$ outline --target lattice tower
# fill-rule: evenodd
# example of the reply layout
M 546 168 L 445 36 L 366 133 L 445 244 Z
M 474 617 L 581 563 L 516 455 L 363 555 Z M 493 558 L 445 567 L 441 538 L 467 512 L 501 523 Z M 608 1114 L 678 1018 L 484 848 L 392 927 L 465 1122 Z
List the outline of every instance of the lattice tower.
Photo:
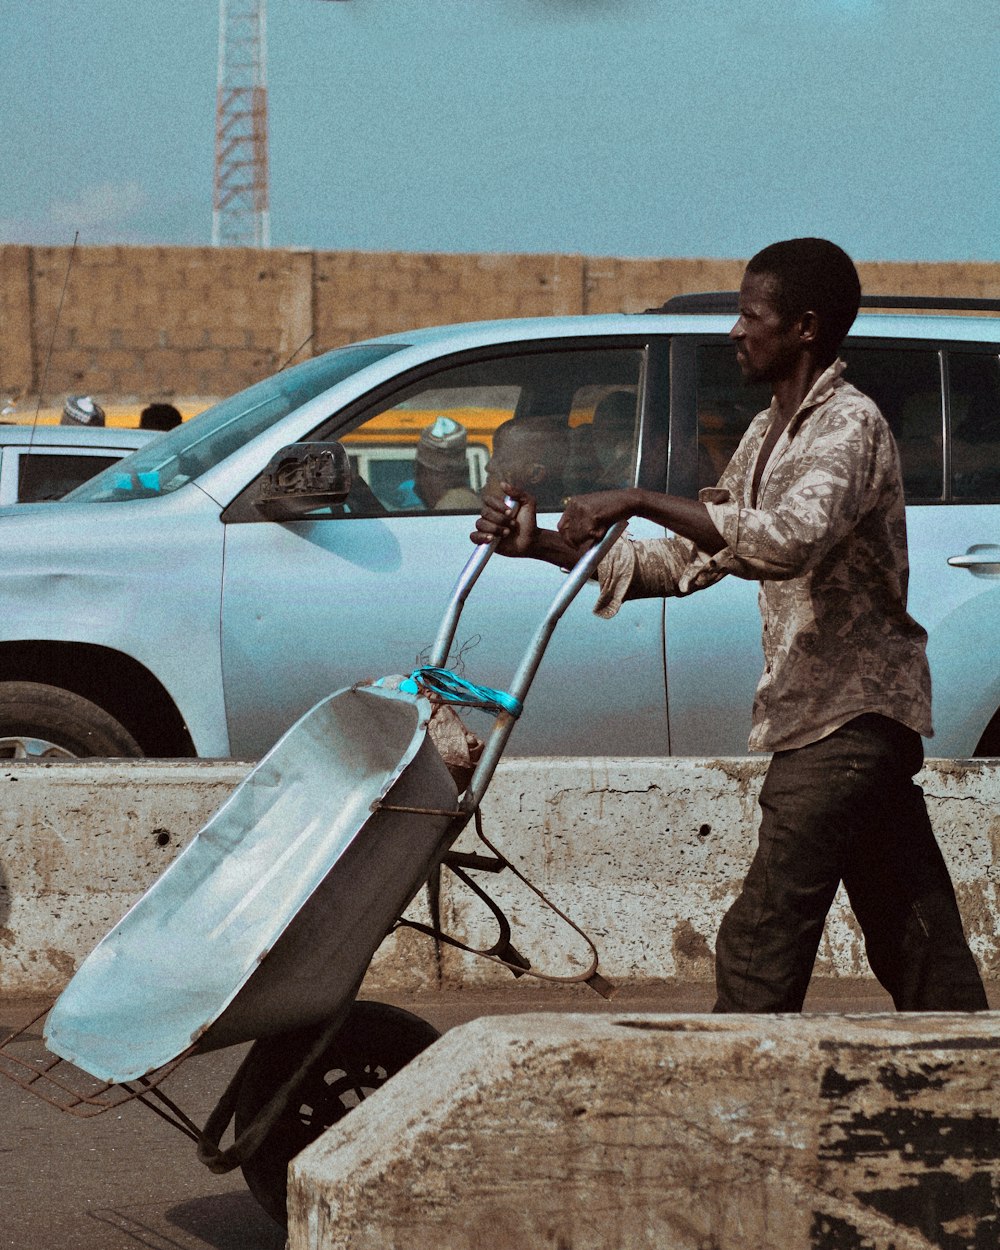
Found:
M 266 0 L 220 0 L 212 239 L 213 245 L 270 247 L 266 47 Z

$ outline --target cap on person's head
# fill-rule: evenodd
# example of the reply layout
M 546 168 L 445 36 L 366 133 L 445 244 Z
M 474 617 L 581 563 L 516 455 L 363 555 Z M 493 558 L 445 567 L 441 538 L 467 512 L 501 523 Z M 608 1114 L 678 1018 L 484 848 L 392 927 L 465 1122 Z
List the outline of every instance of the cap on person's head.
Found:
M 69 396 L 65 403 L 61 418 L 60 424 L 65 425 L 98 426 L 105 426 L 106 422 L 104 410 L 89 396 Z
M 464 426 L 450 418 L 442 415 L 437 417 L 433 425 L 422 430 L 418 443 L 416 453 L 417 462 L 426 470 L 447 472 L 459 467 L 464 471 L 466 463 L 467 432 Z

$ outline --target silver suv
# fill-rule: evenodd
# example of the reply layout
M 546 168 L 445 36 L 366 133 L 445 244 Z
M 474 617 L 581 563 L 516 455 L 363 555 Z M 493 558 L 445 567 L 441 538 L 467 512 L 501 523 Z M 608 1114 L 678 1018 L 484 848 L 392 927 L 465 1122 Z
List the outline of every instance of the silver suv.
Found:
M 688 495 L 713 482 L 752 416 L 769 398 L 743 386 L 727 336 L 734 319 L 735 295 L 683 296 L 648 314 L 501 321 L 418 330 L 338 349 L 266 379 L 169 432 L 57 503 L 0 509 L 0 755 L 31 758 L 87 754 L 258 758 L 303 711 L 335 688 L 415 667 L 433 640 L 450 585 L 467 557 L 476 496 L 500 425 L 546 418 L 550 432 L 548 506 L 567 493 L 631 482 Z M 899 441 L 908 489 L 912 612 L 929 631 L 936 728 L 930 755 L 1000 754 L 1000 337 L 999 302 L 882 299 L 888 310 L 860 315 L 844 348 L 849 377 L 881 405 Z M 588 594 L 579 597 L 553 642 L 509 749 L 515 753 L 561 755 L 743 755 L 761 658 L 754 584 L 730 578 L 704 595 L 629 603 L 610 623 L 593 618 Z M 468 610 L 452 665 L 476 681 L 502 687 L 561 574 L 534 561 L 491 563 L 482 592 Z M 348 498 L 300 495 L 309 452 L 282 453 L 289 444 L 334 442 L 344 445 L 356 472 Z M 419 483 L 417 450 L 434 428 L 450 432 L 462 488 L 436 500 Z M 638 521 L 633 532 L 654 535 L 657 527 Z

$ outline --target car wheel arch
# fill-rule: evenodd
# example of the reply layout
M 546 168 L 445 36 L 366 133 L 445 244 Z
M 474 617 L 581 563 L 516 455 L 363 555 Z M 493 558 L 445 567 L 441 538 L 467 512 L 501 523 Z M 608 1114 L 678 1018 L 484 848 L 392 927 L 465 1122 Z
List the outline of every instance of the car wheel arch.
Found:
M 93 702 L 125 727 L 148 757 L 175 758 L 195 757 L 197 752 L 181 712 L 165 687 L 145 666 L 123 652 L 94 644 L 59 641 L 34 640 L 0 643 L 0 682 L 35 682 L 71 692 Z

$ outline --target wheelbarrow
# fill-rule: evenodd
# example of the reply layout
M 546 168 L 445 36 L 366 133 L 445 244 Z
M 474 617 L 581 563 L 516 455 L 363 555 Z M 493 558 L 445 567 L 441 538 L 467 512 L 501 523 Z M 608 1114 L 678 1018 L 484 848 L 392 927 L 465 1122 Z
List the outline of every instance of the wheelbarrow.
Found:
M 17 1033 L 0 1048 L 0 1070 L 64 1110 L 88 1116 L 135 1097 L 196 1140 L 200 1159 L 215 1172 L 240 1167 L 253 1194 L 274 1219 L 284 1224 L 287 1165 L 298 1152 L 439 1036 L 429 1023 L 390 1005 L 356 999 L 376 949 L 393 929 L 404 924 L 470 950 L 434 927 L 402 919 L 407 906 L 445 864 L 486 900 L 500 926 L 500 940 L 482 953 L 520 974 L 540 975 L 513 946 L 505 916 L 468 874 L 471 869 L 514 870 L 482 832 L 479 808 L 559 618 L 624 528 L 619 525 L 578 561 L 549 606 L 506 692 L 475 686 L 445 669 L 463 607 L 496 545 L 477 547 L 455 584 L 427 665 L 408 676 L 340 690 L 311 708 L 267 753 L 173 863 L 87 957 L 47 1016 L 43 1039 L 51 1057 L 40 1064 L 16 1057 Z M 162 1091 L 161 1083 L 188 1055 L 254 1042 L 202 1130 Z M 428 731 L 435 710 L 446 702 L 486 708 L 494 718 L 471 774 L 456 780 Z M 453 852 L 450 847 L 472 818 L 492 856 Z M 594 959 L 584 974 L 545 979 L 585 981 L 602 994 L 611 992 Z M 88 1075 L 85 1092 L 54 1070 L 62 1061 Z M 220 1143 L 231 1123 L 235 1139 L 226 1149 Z

